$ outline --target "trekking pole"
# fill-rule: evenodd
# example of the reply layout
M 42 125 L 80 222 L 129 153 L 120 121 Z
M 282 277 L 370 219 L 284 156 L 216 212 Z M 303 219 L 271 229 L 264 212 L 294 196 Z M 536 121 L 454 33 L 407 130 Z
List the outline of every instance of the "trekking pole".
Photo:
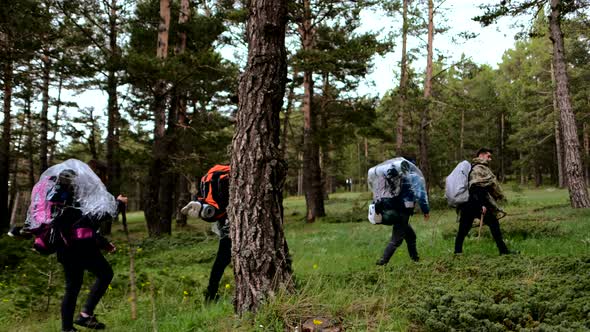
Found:
M 121 212 L 122 218 L 122 222 L 127 241 L 129 248 L 130 270 L 129 274 L 130 284 L 130 295 L 129 299 L 131 307 L 131 319 L 136 321 L 137 317 L 136 290 L 135 275 L 135 271 L 134 250 L 129 234 L 126 217 L 126 205 L 122 203 L 122 208 Z

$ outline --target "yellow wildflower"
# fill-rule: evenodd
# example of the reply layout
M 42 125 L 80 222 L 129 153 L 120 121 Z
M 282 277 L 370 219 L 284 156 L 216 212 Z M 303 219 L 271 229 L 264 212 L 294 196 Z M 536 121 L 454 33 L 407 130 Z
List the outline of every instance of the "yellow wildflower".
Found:
M 318 320 L 314 319 L 313 322 L 314 325 L 321 325 L 323 322 L 320 320 Z
M 226 284 L 225 287 L 226 289 L 230 289 L 231 287 L 231 285 L 230 284 Z

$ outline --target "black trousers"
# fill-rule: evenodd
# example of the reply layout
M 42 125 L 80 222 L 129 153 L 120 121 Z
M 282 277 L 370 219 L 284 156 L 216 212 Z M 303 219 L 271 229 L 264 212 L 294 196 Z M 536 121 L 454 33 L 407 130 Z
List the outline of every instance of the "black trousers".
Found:
M 459 228 L 455 240 L 455 253 L 462 253 L 463 242 L 472 227 L 473 221 L 476 218 L 480 218 L 481 216 L 468 209 L 464 208 L 460 210 Z M 507 247 L 503 240 L 499 222 L 494 213 L 489 212 L 485 214 L 483 222 L 488 226 L 499 250 L 500 254 L 505 254 L 509 252 Z
M 219 244 L 218 251 L 210 274 L 209 283 L 207 289 L 206 297 L 209 299 L 213 299 L 216 297 L 218 290 L 220 281 L 223 275 L 225 269 L 231 262 L 231 240 L 228 235 L 220 239 Z
M 385 264 L 389 261 L 395 252 L 402 244 L 405 239 L 409 254 L 412 260 L 417 261 L 419 260 L 419 258 L 416 246 L 416 235 L 413 229 L 410 225 L 409 222 L 410 215 L 405 213 L 397 214 L 397 212 L 393 224 L 392 235 L 390 241 L 386 247 L 383 254 L 382 260 Z M 383 217 L 388 219 L 388 211 L 383 211 Z
M 113 270 L 98 248 L 69 248 L 62 251 L 58 252 L 58 259 L 63 266 L 65 277 L 65 293 L 62 302 L 61 310 L 62 324 L 62 329 L 67 330 L 73 328 L 73 318 L 76 306 L 76 302 L 83 282 L 84 270 L 89 271 L 96 276 L 96 280 L 89 293 L 85 304 L 81 311 L 92 316 L 95 308 L 99 301 L 105 293 L 113 277 Z

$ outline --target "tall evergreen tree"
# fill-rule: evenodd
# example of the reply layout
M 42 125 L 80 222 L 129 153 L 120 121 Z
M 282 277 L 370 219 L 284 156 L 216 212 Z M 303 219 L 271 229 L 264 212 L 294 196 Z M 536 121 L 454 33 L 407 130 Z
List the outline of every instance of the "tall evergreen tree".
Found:
M 584 177 L 580 152 L 580 147 L 575 118 L 571 106 L 567 68 L 565 58 L 565 53 L 561 23 L 563 16 L 569 12 L 580 9 L 584 4 L 571 1 L 563 2 L 559 0 L 521 0 L 517 1 L 502 1 L 500 4 L 486 7 L 484 15 L 475 18 L 484 24 L 490 24 L 503 15 L 518 15 L 532 10 L 541 11 L 545 5 L 549 5 L 549 37 L 553 44 L 553 64 L 555 75 L 557 104 L 560 111 L 561 127 L 563 136 L 565 152 L 567 181 L 571 205 L 575 208 L 590 207 L 590 199 Z

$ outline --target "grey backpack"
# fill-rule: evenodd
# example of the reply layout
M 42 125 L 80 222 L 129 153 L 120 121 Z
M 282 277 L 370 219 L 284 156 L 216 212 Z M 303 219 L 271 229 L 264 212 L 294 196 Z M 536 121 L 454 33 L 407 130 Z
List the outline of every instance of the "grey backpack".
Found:
M 471 170 L 471 165 L 466 159 L 457 165 L 454 169 L 447 177 L 445 181 L 445 197 L 449 206 L 456 207 L 462 204 L 467 202 L 469 198 L 469 174 Z

